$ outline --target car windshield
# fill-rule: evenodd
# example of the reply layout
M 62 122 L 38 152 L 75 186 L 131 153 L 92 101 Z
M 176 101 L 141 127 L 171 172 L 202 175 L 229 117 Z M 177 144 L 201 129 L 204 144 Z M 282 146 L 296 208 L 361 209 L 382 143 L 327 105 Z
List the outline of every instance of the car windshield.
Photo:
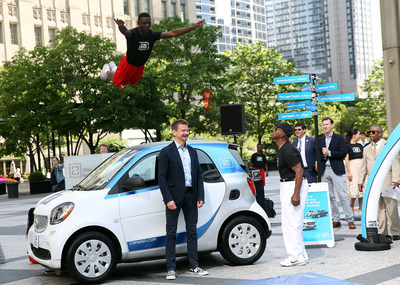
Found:
M 136 155 L 139 151 L 135 149 L 124 149 L 110 157 L 101 164 L 86 177 L 77 185 L 72 188 L 75 190 L 94 190 L 103 189 L 114 176 Z

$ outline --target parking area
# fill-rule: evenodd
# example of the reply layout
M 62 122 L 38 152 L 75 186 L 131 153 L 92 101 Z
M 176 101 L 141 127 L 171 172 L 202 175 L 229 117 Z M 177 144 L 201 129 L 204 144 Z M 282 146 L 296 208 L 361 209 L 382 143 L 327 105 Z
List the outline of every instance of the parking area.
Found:
M 187 273 L 187 258 L 178 258 L 177 267 L 177 278 L 174 282 L 165 280 L 165 260 L 158 260 L 118 265 L 116 272 L 106 283 L 111 284 L 165 284 L 169 283 L 184 284 L 230 284 L 241 283 L 251 280 L 259 280 L 256 284 L 278 284 L 276 278 L 280 276 L 286 278 L 280 280 L 279 284 L 295 284 L 307 284 L 301 283 L 301 278 L 297 278 L 296 283 L 289 277 L 299 274 L 314 273 L 313 278 L 318 280 L 318 276 L 334 278 L 336 283 L 329 284 L 400 284 L 400 241 L 393 242 L 391 249 L 387 251 L 369 252 L 356 251 L 353 245 L 357 242 L 356 237 L 361 231 L 360 220 L 356 221 L 357 230 L 350 230 L 343 222 L 341 228 L 334 229 L 335 239 L 335 247 L 331 248 L 324 246 L 308 246 L 307 251 L 311 262 L 305 266 L 284 268 L 279 265 L 279 261 L 286 257 L 281 231 L 279 193 L 279 174 L 275 171 L 271 171 L 267 180 L 266 195 L 274 201 L 277 213 L 276 217 L 271 219 L 272 227 L 272 236 L 268 239 L 267 248 L 261 259 L 253 265 L 245 266 L 231 266 L 217 253 L 208 254 L 200 256 L 200 265 L 210 271 L 210 275 L 203 277 L 194 277 Z M 0 195 L 0 241 L 8 262 L 0 265 L 0 284 L 77 284 L 65 272 L 60 276 L 44 274 L 42 266 L 29 262 L 27 254 L 25 236 L 27 212 L 41 198 L 47 194 L 29 195 L 25 185 L 20 184 L 20 197 L 16 199 L 8 199 L 7 195 Z

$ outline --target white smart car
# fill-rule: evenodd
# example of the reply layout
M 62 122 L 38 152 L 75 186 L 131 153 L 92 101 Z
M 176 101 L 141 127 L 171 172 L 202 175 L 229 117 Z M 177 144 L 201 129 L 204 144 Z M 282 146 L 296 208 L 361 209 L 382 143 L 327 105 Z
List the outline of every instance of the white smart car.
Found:
M 169 142 L 161 142 L 141 145 L 125 149 L 113 155 L 99 166 L 77 185 L 70 189 L 52 194 L 39 201 L 34 210 L 33 226 L 28 225 L 28 245 L 29 255 L 45 267 L 53 269 L 58 273 L 64 268 L 78 282 L 95 283 L 103 281 L 113 273 L 117 263 L 164 258 L 166 233 L 165 228 L 165 207 L 158 184 L 158 154 Z M 264 252 L 267 238 L 271 235 L 271 228 L 267 215 L 256 202 L 254 184 L 243 169 L 243 163 L 234 145 L 221 142 L 189 141 L 190 145 L 196 149 L 204 176 L 205 204 L 199 209 L 198 228 L 198 252 L 219 251 L 226 260 L 236 265 L 250 264 L 258 260 Z M 177 234 L 177 255 L 186 255 L 186 235 L 182 212 L 179 220 Z

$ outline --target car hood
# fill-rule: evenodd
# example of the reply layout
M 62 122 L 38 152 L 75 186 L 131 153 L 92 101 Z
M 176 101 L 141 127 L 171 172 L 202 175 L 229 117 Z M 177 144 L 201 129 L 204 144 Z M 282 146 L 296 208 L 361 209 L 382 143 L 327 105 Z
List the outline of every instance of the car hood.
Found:
M 35 209 L 35 213 L 45 213 L 52 210 L 55 207 L 63 203 L 68 202 L 78 203 L 80 200 L 84 200 L 89 201 L 90 197 L 101 195 L 99 192 L 104 192 L 104 197 L 108 193 L 109 189 L 102 189 L 104 190 L 90 191 L 76 191 L 66 190 L 55 193 L 45 197 L 39 201 L 36 205 Z

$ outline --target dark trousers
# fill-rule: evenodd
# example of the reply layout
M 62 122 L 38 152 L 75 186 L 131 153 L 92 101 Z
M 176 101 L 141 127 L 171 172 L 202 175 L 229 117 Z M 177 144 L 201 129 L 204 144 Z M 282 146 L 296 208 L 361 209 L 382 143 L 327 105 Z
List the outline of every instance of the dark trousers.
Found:
M 254 181 L 255 186 L 256 190 L 256 200 L 261 207 L 266 211 L 265 197 L 264 190 L 264 181 L 262 180 L 257 180 L 259 181 Z
M 304 168 L 304 173 L 307 179 L 308 183 L 316 183 L 317 181 L 317 172 L 314 170 L 310 171 L 307 166 L 307 168 Z
M 192 192 L 185 192 L 184 200 L 180 203 L 176 203 L 177 209 L 171 210 L 166 207 L 166 246 L 165 253 L 166 257 L 167 271 L 176 270 L 176 235 L 178 219 L 181 208 L 184 215 L 186 227 L 187 241 L 187 255 L 189 260 L 189 264 L 190 268 L 194 268 L 198 267 L 197 242 L 197 227 L 198 215 L 197 202 L 194 198 Z

